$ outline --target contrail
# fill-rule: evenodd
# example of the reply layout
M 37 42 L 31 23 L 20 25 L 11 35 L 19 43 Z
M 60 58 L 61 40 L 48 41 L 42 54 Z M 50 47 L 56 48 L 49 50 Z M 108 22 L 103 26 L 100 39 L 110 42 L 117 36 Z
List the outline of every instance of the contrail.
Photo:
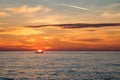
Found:
M 56 2 L 54 0 L 54 3 L 64 6 L 70 7 L 82 10 L 87 10 L 89 9 L 77 6 L 68 4 Z M 42 0 L 45 1 L 49 1 L 47 0 Z M 53 2 L 53 1 L 52 0 L 52 2 Z
M 85 8 L 73 5 L 66 4 L 62 3 L 61 5 L 74 8 L 83 10 L 87 10 L 89 9 Z

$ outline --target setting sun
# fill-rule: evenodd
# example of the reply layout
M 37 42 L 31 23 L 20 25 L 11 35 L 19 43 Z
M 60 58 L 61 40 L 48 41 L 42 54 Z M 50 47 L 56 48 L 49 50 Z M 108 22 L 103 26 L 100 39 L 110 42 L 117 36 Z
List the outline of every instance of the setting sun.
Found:
M 36 52 L 42 52 L 44 50 L 39 50 Z
M 43 53 L 43 50 L 40 49 L 35 52 L 37 53 Z

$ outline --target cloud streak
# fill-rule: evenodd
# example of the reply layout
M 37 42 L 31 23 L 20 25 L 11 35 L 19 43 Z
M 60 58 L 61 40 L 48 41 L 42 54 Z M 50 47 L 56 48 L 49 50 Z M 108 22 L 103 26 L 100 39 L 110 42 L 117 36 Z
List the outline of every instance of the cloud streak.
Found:
M 106 23 L 96 24 L 92 24 L 82 23 L 79 23 L 75 24 L 58 24 L 48 25 L 44 25 L 30 26 L 25 26 L 25 27 L 38 28 L 43 27 L 47 27 L 51 26 L 55 27 L 68 28 L 82 28 L 95 27 L 97 28 L 104 27 L 116 26 L 120 26 L 120 23 Z
M 90 38 L 86 39 L 79 39 L 79 41 L 90 42 L 99 42 L 103 40 L 104 39 L 93 38 Z
M 83 10 L 89 10 L 86 8 L 80 7 L 78 6 L 66 4 L 62 3 L 61 5 L 69 7 L 78 9 Z

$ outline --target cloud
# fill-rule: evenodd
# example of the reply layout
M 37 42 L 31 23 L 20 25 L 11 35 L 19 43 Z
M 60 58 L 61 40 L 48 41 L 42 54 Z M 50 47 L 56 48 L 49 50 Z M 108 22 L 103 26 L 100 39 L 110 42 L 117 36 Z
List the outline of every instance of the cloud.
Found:
M 9 32 L 14 31 L 18 28 L 0 28 L 0 33 Z
M 70 38 L 70 35 L 69 37 L 65 37 L 61 38 L 61 41 L 70 42 L 79 44 L 77 43 L 87 43 L 85 44 L 89 43 L 93 43 L 102 42 L 104 39 L 97 38 L 93 37 L 94 38 L 89 38 L 85 37 L 87 38 L 83 37 L 85 38 L 76 37 L 72 38 L 74 37 Z
M 0 34 L 1 39 L 0 42 L 0 50 L 25 50 L 29 48 L 30 49 L 31 48 L 31 44 L 25 41 L 24 39 L 28 40 L 29 39 L 22 36 L 18 36 L 10 34 Z M 29 46 L 26 45 L 30 44 L 29 45 Z M 11 45 L 11 43 L 12 43 L 12 44 Z
M 79 39 L 79 41 L 92 42 L 99 42 L 103 40 L 103 39 L 90 38 L 86 39 Z
M 119 9 L 120 5 L 119 3 L 114 3 L 116 4 L 111 4 L 109 5 L 102 11 L 101 16 L 104 18 L 112 18 L 110 19 L 116 18 L 116 20 L 119 16 L 120 18 L 120 7 Z
M 89 13 L 85 11 L 80 12 L 78 11 L 74 12 L 70 11 L 66 11 L 66 9 L 64 9 L 57 11 L 57 7 L 61 8 L 61 3 L 55 3 L 57 4 L 57 5 L 52 7 L 51 8 L 39 5 L 32 6 L 28 5 L 19 6 L 15 7 L 14 5 L 14 7 L 10 7 L 4 8 L 1 10 L 5 11 L 3 10 L 5 9 L 6 12 L 10 14 L 10 17 L 8 17 L 2 20 L 0 20 L 0 25 L 4 27 L 5 26 L 15 26 L 32 25 L 51 24 L 55 23 L 54 24 L 62 23 L 60 24 L 69 23 L 86 23 L 84 22 L 91 23 L 110 23 L 114 22 L 115 23 L 119 23 L 120 19 L 119 21 L 120 13 L 117 12 L 117 13 L 114 11 L 110 12 L 106 7 L 102 8 L 104 7 L 98 8 L 100 7 L 95 7 L 93 8 L 89 7 Z M 114 6 L 114 8 L 118 6 L 118 4 L 115 4 L 111 6 Z M 1 24 L 1 22 L 4 23 L 8 23 L 6 24 Z M 65 28 L 67 27 L 63 27 L 61 28 Z M 59 7 L 58 4 L 60 5 Z M 67 5 L 69 5 L 68 3 Z M 70 8 L 72 8 L 71 6 Z M 63 14 L 64 12 L 64 16 Z M 52 5 L 52 2 L 51 3 Z
M 6 10 L 10 11 L 16 14 L 25 13 L 35 13 L 40 11 L 45 12 L 51 11 L 49 10 L 51 9 L 41 6 L 35 6 L 31 7 L 26 5 L 17 7 L 10 8 L 6 8 Z
M 7 24 L 4 22 L 0 22 L 0 25 Z
M 90 24 L 82 23 L 79 23 L 75 24 L 58 24 L 48 25 L 44 25 L 30 26 L 24 26 L 27 27 L 35 28 L 46 27 L 53 26 L 57 27 L 66 28 L 83 28 L 94 27 L 98 28 L 101 27 L 105 27 L 116 26 L 120 26 L 120 23 L 108 23 L 94 24 Z
M 112 4 L 107 7 L 108 9 L 113 10 L 120 10 L 119 6 L 120 8 L 120 3 L 114 3 L 116 4 Z
M 107 18 L 114 17 L 120 17 L 120 13 L 115 13 L 105 12 L 100 15 L 103 17 L 109 17 Z
M 45 21 L 44 17 L 50 13 L 47 12 L 51 12 L 52 9 L 48 8 L 49 7 L 39 6 L 34 6 L 22 5 L 24 6 L 11 7 L 7 7 L 2 9 L 1 8 L 2 12 L 0 10 L 0 18 L 4 18 L 5 19 L 0 19 L 0 26 L 2 27 L 17 26 L 26 25 L 31 23 L 34 24 L 35 20 L 34 22 L 34 18 L 40 18 L 39 19 L 39 20 L 37 19 L 38 21 L 35 21 L 39 23 L 40 20 L 42 20 L 44 19 L 44 23 Z
M 37 24 L 54 24 L 52 23 L 56 24 L 59 23 L 59 22 L 63 17 L 58 14 L 47 14 L 49 15 L 45 14 L 43 15 L 45 16 L 40 15 L 34 18 L 28 20 L 28 23 L 30 23 L 34 25 Z
M 11 35 L 22 36 L 20 35 L 25 36 L 32 35 L 43 34 L 44 32 L 45 31 L 40 31 L 33 29 L 20 27 L 6 27 L 4 28 L 0 28 L 0 34 L 10 34 Z
M 85 31 L 94 32 L 97 30 L 93 30 L 92 29 L 88 30 Z
M 6 17 L 10 15 L 6 12 L 0 12 L 0 17 Z

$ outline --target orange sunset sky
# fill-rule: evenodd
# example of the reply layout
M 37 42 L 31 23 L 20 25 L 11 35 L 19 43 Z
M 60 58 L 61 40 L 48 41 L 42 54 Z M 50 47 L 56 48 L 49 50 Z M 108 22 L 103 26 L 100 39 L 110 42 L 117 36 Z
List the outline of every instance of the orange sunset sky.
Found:
M 48 50 L 87 50 L 87 51 L 91 50 L 114 51 L 120 51 L 120 4 L 120 0 L 0 0 L 0 50 L 35 50 L 39 49 Z M 115 23 L 117 25 L 109 25 L 107 26 L 102 24 L 109 24 L 113 24 Z M 92 24 L 96 25 L 100 24 L 100 26 L 93 26 Z M 85 25 L 88 24 L 88 26 Z

